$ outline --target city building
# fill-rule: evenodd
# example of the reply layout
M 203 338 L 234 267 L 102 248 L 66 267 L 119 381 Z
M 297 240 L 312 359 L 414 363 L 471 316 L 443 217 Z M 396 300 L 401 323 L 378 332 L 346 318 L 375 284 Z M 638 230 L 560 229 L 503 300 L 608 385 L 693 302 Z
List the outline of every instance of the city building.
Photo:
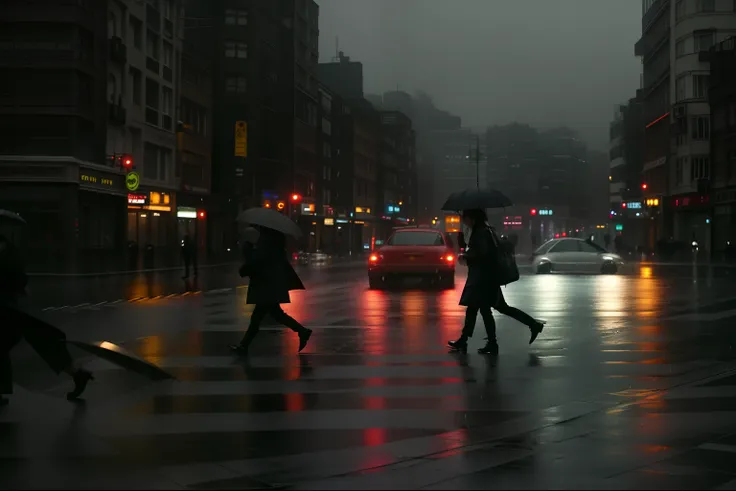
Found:
M 643 174 L 647 189 L 643 199 L 659 199 L 662 204 L 657 240 L 673 237 L 675 241 L 686 242 L 697 238 L 702 244 L 708 233 L 709 190 L 711 173 L 710 140 L 710 111 L 708 101 L 709 75 L 708 50 L 736 32 L 736 12 L 732 1 L 710 0 L 642 0 L 642 36 L 635 46 L 635 53 L 643 62 L 642 86 L 636 97 L 642 101 L 646 132 L 646 141 Z
M 399 111 L 381 111 L 380 116 L 380 129 L 381 139 L 379 151 L 379 157 L 377 199 L 377 215 L 381 215 L 382 223 L 377 236 L 384 241 L 390 234 L 393 227 L 407 225 L 413 223 L 416 216 L 416 185 L 415 136 L 410 118 Z
M 509 197 L 514 205 L 504 210 L 503 215 L 495 218 L 496 225 L 505 229 L 507 233 L 516 235 L 519 250 L 528 250 L 550 238 L 578 234 L 595 218 L 588 213 L 591 200 L 588 186 L 580 183 L 590 183 L 592 174 L 587 159 L 588 151 L 584 144 L 577 139 L 574 132 L 566 128 L 560 128 L 541 131 L 527 125 L 511 124 L 510 125 L 489 127 L 486 133 L 486 141 L 488 157 L 487 170 L 487 183 L 490 188 L 499 189 Z
M 175 158 L 175 177 L 178 181 L 176 210 L 178 223 L 177 234 L 180 241 L 185 234 L 190 236 L 196 245 L 199 262 L 204 261 L 224 250 L 222 224 L 209 218 L 215 209 L 211 194 L 212 170 L 212 146 L 213 70 L 211 38 L 211 22 L 198 24 L 192 21 L 185 27 L 181 55 L 180 84 L 177 129 L 177 150 Z M 188 10 L 196 0 L 184 0 L 184 14 L 189 15 Z
M 176 135 L 180 94 L 183 3 L 178 0 L 107 0 L 107 29 L 110 42 L 110 57 L 107 70 L 107 95 L 110 116 L 107 128 L 106 153 L 110 156 L 127 155 L 133 163 L 126 171 L 137 178 L 127 182 L 127 233 L 129 264 L 131 268 L 169 265 L 177 259 L 180 240 L 177 224 L 177 192 L 179 188 Z
M 709 92 L 710 120 L 711 189 L 709 214 L 711 233 L 706 239 L 715 258 L 722 258 L 725 252 L 728 259 L 733 259 L 733 245 L 736 245 L 736 38 L 732 37 L 716 45 L 710 52 L 710 88 Z
M 620 235 L 622 242 L 634 247 L 654 248 L 659 227 L 661 227 L 660 212 L 662 204 L 659 198 L 644 198 L 648 191 L 649 186 L 642 175 L 645 127 L 642 112 L 643 105 L 634 97 L 625 105 L 618 106 L 610 127 L 610 145 L 609 158 L 610 162 L 609 181 L 609 236 Z
M 0 46 L 0 106 L 0 208 L 19 212 L 28 221 L 24 246 L 30 271 L 87 271 L 123 268 L 125 259 L 126 190 L 124 173 L 119 160 L 109 159 L 105 146 L 109 126 L 125 127 L 128 94 L 110 90 L 108 75 L 126 63 L 127 37 L 108 31 L 108 2 L 61 2 L 14 0 L 0 3 L 0 26 L 4 39 Z

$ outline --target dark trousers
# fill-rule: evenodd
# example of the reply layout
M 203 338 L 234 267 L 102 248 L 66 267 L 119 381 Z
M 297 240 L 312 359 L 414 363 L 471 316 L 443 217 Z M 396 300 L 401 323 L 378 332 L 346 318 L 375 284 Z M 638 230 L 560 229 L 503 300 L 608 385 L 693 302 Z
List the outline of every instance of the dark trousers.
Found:
M 24 338 L 57 375 L 72 366 L 72 358 L 67 348 L 64 333 L 44 322 L 22 311 L 10 306 L 2 305 L 0 309 L 0 318 L 3 325 L 0 329 L 0 394 L 12 394 L 12 365 L 10 355 L 10 351 Z
M 467 338 L 472 337 L 479 311 L 483 319 L 485 328 L 489 341 L 495 341 L 496 337 L 496 328 L 490 305 L 485 306 L 468 306 L 466 310 L 466 315 L 462 335 Z M 492 307 L 499 312 L 520 322 L 530 328 L 536 324 L 536 320 L 529 315 L 519 309 L 509 306 L 505 300 L 501 289 L 499 286 L 495 303 Z
M 256 304 L 252 313 L 249 326 L 240 344 L 247 347 L 258 334 L 261 324 L 267 315 L 271 315 L 272 318 L 281 324 L 295 332 L 299 332 L 305 329 L 299 322 L 284 312 L 279 304 Z
M 195 256 L 191 255 L 184 255 L 183 258 L 184 266 L 185 270 L 184 275 L 185 277 L 189 277 L 190 269 L 190 265 L 192 268 L 195 276 L 197 276 L 197 261 Z

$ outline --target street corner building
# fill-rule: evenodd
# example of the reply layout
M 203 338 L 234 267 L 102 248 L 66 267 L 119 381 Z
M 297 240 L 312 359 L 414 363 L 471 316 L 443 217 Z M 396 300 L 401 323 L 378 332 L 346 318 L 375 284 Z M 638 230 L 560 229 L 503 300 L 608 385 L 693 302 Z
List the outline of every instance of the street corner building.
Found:
M 182 83 L 182 68 L 189 66 L 187 81 L 198 68 L 198 53 L 183 52 L 183 1 L 173 0 L 140 2 L 133 0 L 88 1 L 10 0 L 0 4 L 0 18 L 4 40 L 0 46 L 1 96 L 0 115 L 0 207 L 20 213 L 28 222 L 25 238 L 29 270 L 79 272 L 114 271 L 162 264 L 153 257 L 173 258 L 184 233 L 205 237 L 191 221 L 204 218 L 209 193 L 211 145 L 206 132 L 210 93 Z

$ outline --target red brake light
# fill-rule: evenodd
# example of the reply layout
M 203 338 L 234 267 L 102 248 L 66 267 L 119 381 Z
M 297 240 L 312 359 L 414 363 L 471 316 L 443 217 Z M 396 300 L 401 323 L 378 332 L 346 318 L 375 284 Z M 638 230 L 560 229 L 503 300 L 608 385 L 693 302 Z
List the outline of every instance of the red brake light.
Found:
M 453 255 L 448 255 L 443 258 L 449 263 L 452 263 L 454 260 L 455 259 Z
M 372 254 L 371 256 L 370 254 L 369 261 L 372 262 L 377 262 L 378 260 L 378 256 L 376 254 Z

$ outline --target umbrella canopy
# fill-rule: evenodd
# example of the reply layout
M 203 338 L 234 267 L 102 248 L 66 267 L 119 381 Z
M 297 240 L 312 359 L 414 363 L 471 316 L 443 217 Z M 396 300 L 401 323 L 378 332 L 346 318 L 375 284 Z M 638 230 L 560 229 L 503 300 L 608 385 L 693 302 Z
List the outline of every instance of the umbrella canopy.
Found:
M 156 381 L 173 379 L 173 376 L 156 365 L 140 358 L 117 345 L 106 341 L 94 342 L 66 341 L 67 343 L 89 353 L 121 367 L 129 371 L 138 373 Z
M 466 190 L 454 193 L 449 196 L 442 208 L 445 211 L 458 211 L 474 209 L 502 208 L 512 206 L 512 201 L 500 191 L 492 189 L 466 189 Z
M 251 208 L 242 212 L 238 217 L 238 221 L 251 225 L 255 225 L 277 231 L 286 235 L 298 238 L 303 234 L 298 225 L 288 217 L 270 208 Z
M 0 220 L 9 220 L 18 224 L 26 225 L 26 221 L 22 217 L 16 213 L 6 210 L 0 208 Z

